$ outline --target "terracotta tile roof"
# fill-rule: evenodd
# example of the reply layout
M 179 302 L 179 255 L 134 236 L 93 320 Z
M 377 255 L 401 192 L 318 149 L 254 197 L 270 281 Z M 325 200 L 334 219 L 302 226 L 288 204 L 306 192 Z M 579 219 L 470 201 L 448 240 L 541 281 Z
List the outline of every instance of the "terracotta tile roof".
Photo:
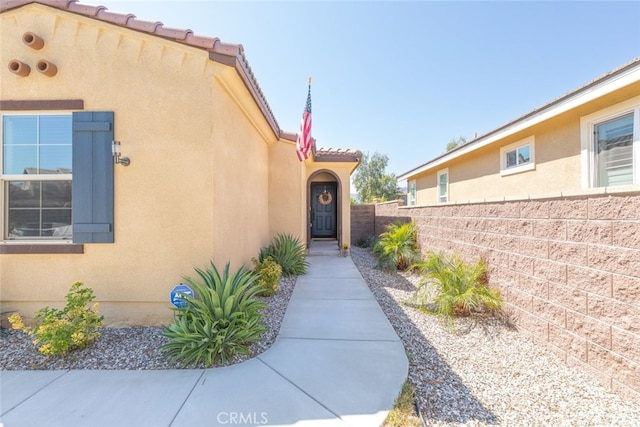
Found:
M 191 29 L 177 29 L 164 26 L 162 22 L 155 22 L 140 20 L 133 14 L 124 14 L 108 11 L 105 6 L 95 6 L 77 3 L 77 0 L 0 0 L 0 13 L 32 3 L 37 3 L 93 18 L 137 31 L 143 32 L 208 51 L 210 59 L 230 66 L 234 66 L 270 125 L 276 137 L 280 138 L 282 132 L 269 105 L 245 56 L 243 46 L 239 44 L 232 44 L 221 42 L 219 38 L 195 35 Z
M 362 158 L 362 152 L 358 150 L 325 148 L 315 149 L 315 143 L 314 145 L 313 153 L 315 161 L 320 162 L 355 162 L 359 163 Z
M 325 148 L 316 149 L 316 140 L 312 137 L 312 154 L 315 162 L 360 162 L 362 158 L 362 152 L 358 150 Z M 297 134 L 290 132 L 281 132 L 281 138 L 294 142 L 297 142 Z

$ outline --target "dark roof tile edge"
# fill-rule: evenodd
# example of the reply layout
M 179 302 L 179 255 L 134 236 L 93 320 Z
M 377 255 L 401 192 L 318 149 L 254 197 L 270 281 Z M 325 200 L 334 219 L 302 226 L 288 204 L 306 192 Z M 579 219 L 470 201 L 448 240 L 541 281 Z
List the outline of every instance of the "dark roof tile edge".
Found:
M 123 27 L 168 39 L 187 45 L 228 56 L 234 56 L 237 60 L 236 70 L 240 73 L 243 80 L 263 113 L 276 137 L 280 136 L 281 130 L 264 94 L 261 89 L 244 53 L 244 47 L 240 44 L 223 43 L 217 38 L 194 35 L 192 30 L 184 30 L 167 27 L 161 22 L 155 22 L 138 20 L 135 15 L 111 12 L 104 6 L 93 6 L 79 3 L 75 0 L 0 0 L 0 13 L 32 3 L 36 3 L 79 14 Z

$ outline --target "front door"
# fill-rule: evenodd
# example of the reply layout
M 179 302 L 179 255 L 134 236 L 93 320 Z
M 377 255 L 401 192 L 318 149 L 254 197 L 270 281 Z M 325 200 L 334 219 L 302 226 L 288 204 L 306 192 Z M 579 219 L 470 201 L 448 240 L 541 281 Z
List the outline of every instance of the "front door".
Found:
M 311 203 L 312 212 L 311 210 L 312 238 L 337 238 L 337 226 L 336 222 L 337 214 L 337 200 L 336 183 L 314 183 L 310 185 L 312 198 Z

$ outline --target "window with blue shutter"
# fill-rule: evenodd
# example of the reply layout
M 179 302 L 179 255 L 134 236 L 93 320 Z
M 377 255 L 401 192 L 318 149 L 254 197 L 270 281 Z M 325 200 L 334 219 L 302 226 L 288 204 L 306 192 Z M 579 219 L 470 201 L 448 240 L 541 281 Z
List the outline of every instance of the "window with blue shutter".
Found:
M 73 170 L 72 205 L 73 243 L 114 243 L 114 166 L 112 154 L 112 142 L 114 138 L 114 112 L 74 112 L 73 117 L 72 160 Z
M 72 236 L 71 226 L 72 216 L 72 115 L 63 113 L 34 114 L 8 113 L 2 115 L 2 132 L 0 178 L 0 199 L 4 202 L 1 228 L 2 240 L 35 241 L 70 240 Z

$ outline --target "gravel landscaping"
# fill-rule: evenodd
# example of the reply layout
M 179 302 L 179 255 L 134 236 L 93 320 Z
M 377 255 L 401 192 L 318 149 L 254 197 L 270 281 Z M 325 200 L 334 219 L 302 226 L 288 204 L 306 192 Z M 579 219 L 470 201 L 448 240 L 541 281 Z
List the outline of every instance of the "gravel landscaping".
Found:
M 404 344 L 410 362 L 409 380 L 416 388 L 416 396 L 422 416 L 429 426 L 459 425 L 474 426 L 491 425 L 524 426 L 640 426 L 640 404 L 622 399 L 607 390 L 582 372 L 569 367 L 555 355 L 539 347 L 515 329 L 501 322 L 485 322 L 477 324 L 467 318 L 456 322 L 457 334 L 450 331 L 436 318 L 404 304 L 413 294 L 418 277 L 407 274 L 388 274 L 375 268 L 376 260 L 367 249 L 352 248 L 352 258 Z
M 162 335 L 162 327 L 132 327 L 130 328 L 102 328 L 100 338 L 86 349 L 71 352 L 63 357 L 46 357 L 40 354 L 31 342 L 31 338 L 23 332 L 5 329 L 0 332 L 0 369 L 9 370 L 38 369 L 123 369 L 127 370 L 184 368 L 185 366 L 171 363 L 165 359 L 159 350 L 160 346 L 169 340 Z M 259 298 L 268 305 L 263 311 L 265 324 L 267 331 L 262 334 L 261 340 L 250 345 L 251 355 L 237 355 L 230 364 L 235 364 L 256 356 L 270 347 L 277 337 L 287 306 L 295 285 L 295 278 L 280 278 L 279 290 L 270 298 Z M 202 365 L 191 365 L 187 368 L 202 368 Z
M 517 330 L 501 322 L 475 322 L 465 319 L 457 323 L 458 334 L 449 330 L 436 318 L 404 304 L 413 294 L 417 277 L 405 274 L 389 274 L 375 269 L 376 260 L 369 250 L 353 247 L 350 254 L 404 344 L 410 362 L 409 380 L 416 388 L 416 398 L 423 418 L 429 426 L 454 425 L 478 426 L 487 425 L 524 426 L 640 426 L 640 405 L 609 392 L 585 374 L 566 365 L 554 355 L 537 346 Z M 166 340 L 161 334 L 161 327 L 136 327 L 132 328 L 104 328 L 98 341 L 88 348 L 59 358 L 47 358 L 39 354 L 25 333 L 5 329 L 0 332 L 0 369 L 168 369 L 182 366 L 168 363 L 157 350 Z M 234 364 L 256 355 L 270 347 L 276 337 L 295 283 L 293 279 L 281 279 L 279 292 L 266 300 L 265 319 L 268 328 L 261 341 L 251 346 L 253 355 L 235 358 Z

